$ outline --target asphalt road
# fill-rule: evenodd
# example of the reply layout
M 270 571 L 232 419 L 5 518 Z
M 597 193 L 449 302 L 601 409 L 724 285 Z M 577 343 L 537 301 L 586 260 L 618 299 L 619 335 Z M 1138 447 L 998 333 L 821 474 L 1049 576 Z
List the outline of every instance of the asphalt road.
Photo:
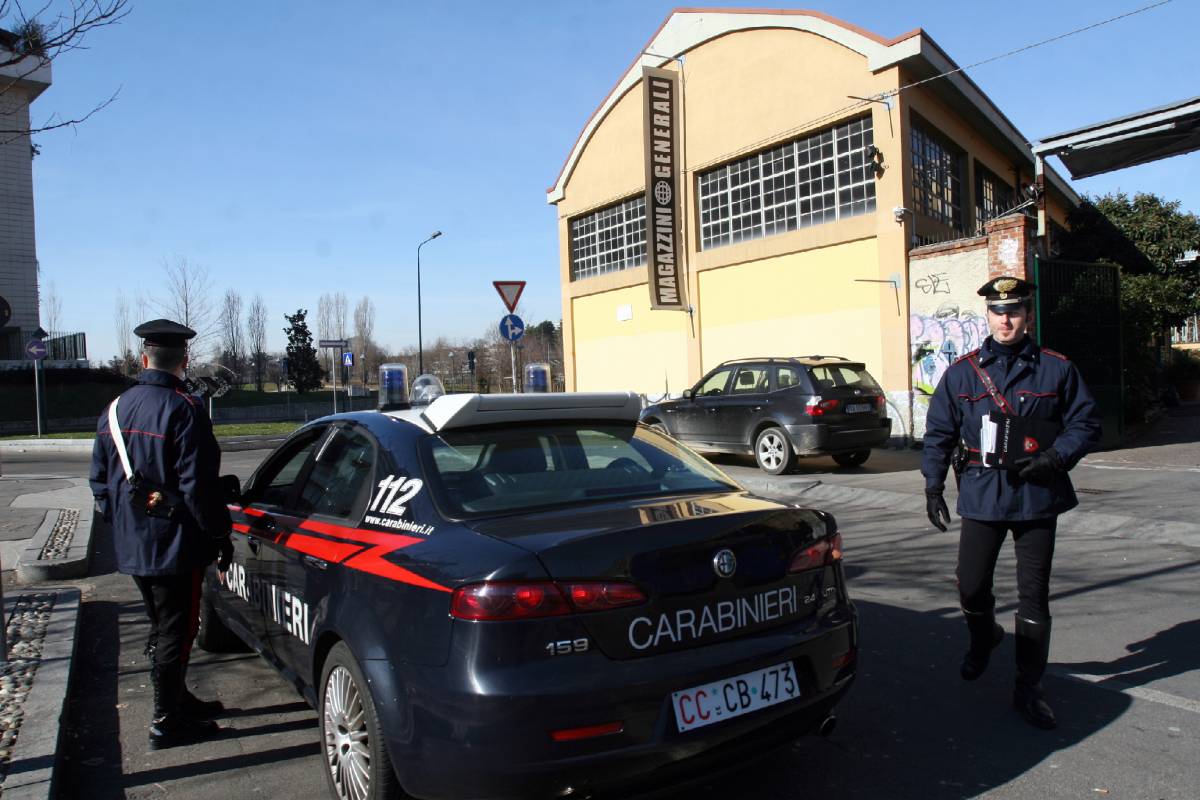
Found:
M 858 682 L 838 710 L 839 726 L 829 739 L 807 739 L 740 772 L 678 795 L 696 800 L 743 797 L 766 800 L 837 796 L 840 800 L 999 798 L 1034 800 L 1098 798 L 1198 800 L 1200 792 L 1200 548 L 1156 545 L 1076 533 L 1059 536 L 1051 598 L 1055 628 L 1047 690 L 1061 721 L 1057 732 L 1034 731 L 1010 710 L 1013 645 L 1007 636 L 985 677 L 967 685 L 956 676 L 965 635 L 957 607 L 953 576 L 956 535 L 931 532 L 924 520 L 881 510 L 826 506 L 837 515 L 846 543 L 846 563 L 861 620 L 862 644 Z M 314 713 L 266 664 L 253 655 L 197 655 L 190 681 L 202 697 L 219 696 L 229 708 L 227 736 L 210 744 L 149 754 L 144 743 L 151 698 L 141 650 L 146 627 L 139 599 L 128 578 L 111 573 L 111 542 L 100 537 L 94 574 L 85 585 L 83 616 L 66 739 L 64 797 L 209 799 L 214 796 L 308 799 L 325 798 Z M 87 461 L 56 456 L 28 464 L 5 458 L 5 473 L 84 474 Z M 1001 619 L 1010 633 L 1015 593 L 1011 546 L 996 569 Z M 785 480 L 784 496 L 797 501 L 818 472 L 833 467 L 813 461 Z M 264 453 L 244 452 L 225 455 L 226 469 L 246 477 Z M 750 468 L 734 460 L 721 466 L 735 475 Z

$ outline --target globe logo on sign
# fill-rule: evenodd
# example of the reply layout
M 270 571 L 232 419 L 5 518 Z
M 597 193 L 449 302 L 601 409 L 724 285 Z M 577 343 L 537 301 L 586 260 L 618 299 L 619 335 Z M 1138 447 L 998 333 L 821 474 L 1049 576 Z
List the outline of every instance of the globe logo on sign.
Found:
M 654 188 L 654 196 L 658 205 L 663 206 L 670 205 L 673 195 L 670 184 L 666 181 L 658 181 Z

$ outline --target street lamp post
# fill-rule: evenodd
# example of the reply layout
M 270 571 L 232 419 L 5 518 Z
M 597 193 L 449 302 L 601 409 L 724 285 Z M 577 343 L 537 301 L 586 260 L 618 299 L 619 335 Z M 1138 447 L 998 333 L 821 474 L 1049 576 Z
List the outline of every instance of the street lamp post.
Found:
M 417 286 L 418 308 L 418 338 L 419 360 L 418 374 L 424 374 L 423 361 L 422 316 L 421 295 L 420 260 L 420 252 L 422 247 L 429 242 L 441 236 L 442 231 L 434 231 L 428 238 L 420 243 L 417 248 Z

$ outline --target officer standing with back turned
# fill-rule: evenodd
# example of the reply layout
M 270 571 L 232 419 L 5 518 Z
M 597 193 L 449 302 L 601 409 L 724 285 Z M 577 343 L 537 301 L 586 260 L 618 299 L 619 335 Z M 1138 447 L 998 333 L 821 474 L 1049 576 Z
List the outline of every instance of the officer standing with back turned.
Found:
M 119 396 L 99 419 L 90 480 L 99 512 L 112 525 L 118 570 L 132 576 L 143 598 L 151 625 L 147 646 L 154 692 L 154 712 L 149 732 L 151 750 L 189 743 L 213 736 L 220 730 L 210 719 L 224 709 L 219 701 L 200 701 L 186 688 L 185 677 L 192 643 L 197 631 L 201 582 L 207 565 L 218 559 L 218 571 L 227 570 L 232 553 L 231 522 L 219 478 L 220 452 L 204 405 L 186 391 L 183 378 L 187 362 L 187 344 L 196 332 L 178 323 L 160 319 L 139 325 L 133 332 L 144 340 L 139 383 Z
M 1101 430 L 1093 399 L 1075 367 L 1064 355 L 1037 345 L 1028 334 L 1034 285 L 1020 278 L 1002 277 L 988 281 L 977 293 L 985 297 L 990 332 L 981 348 L 958 359 L 943 375 L 929 406 L 922 462 L 929 521 L 942 532 L 951 519 L 942 493 L 948 469 L 953 464 L 959 484 L 957 511 L 962 519 L 957 571 L 960 599 L 970 637 L 970 647 L 961 661 L 960 677 L 971 682 L 984 674 L 992 651 L 1002 640 L 1003 628 L 996 623 L 992 590 L 994 567 L 1008 531 L 1012 530 L 1017 563 L 1018 607 L 1015 618 L 1016 682 L 1013 705 L 1031 725 L 1048 730 L 1056 727 L 1056 719 L 1042 692 L 1041 680 L 1047 664 L 1050 640 L 1049 583 L 1058 515 L 1078 505 L 1068 471 L 1099 442 Z

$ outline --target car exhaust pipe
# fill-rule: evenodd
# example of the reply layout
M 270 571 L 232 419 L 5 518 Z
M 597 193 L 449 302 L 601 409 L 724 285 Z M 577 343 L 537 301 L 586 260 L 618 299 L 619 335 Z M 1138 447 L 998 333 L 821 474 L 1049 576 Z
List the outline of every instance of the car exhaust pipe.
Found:
M 819 725 L 817 729 L 818 735 L 825 737 L 829 736 L 834 730 L 837 724 L 837 717 L 830 713 Z

